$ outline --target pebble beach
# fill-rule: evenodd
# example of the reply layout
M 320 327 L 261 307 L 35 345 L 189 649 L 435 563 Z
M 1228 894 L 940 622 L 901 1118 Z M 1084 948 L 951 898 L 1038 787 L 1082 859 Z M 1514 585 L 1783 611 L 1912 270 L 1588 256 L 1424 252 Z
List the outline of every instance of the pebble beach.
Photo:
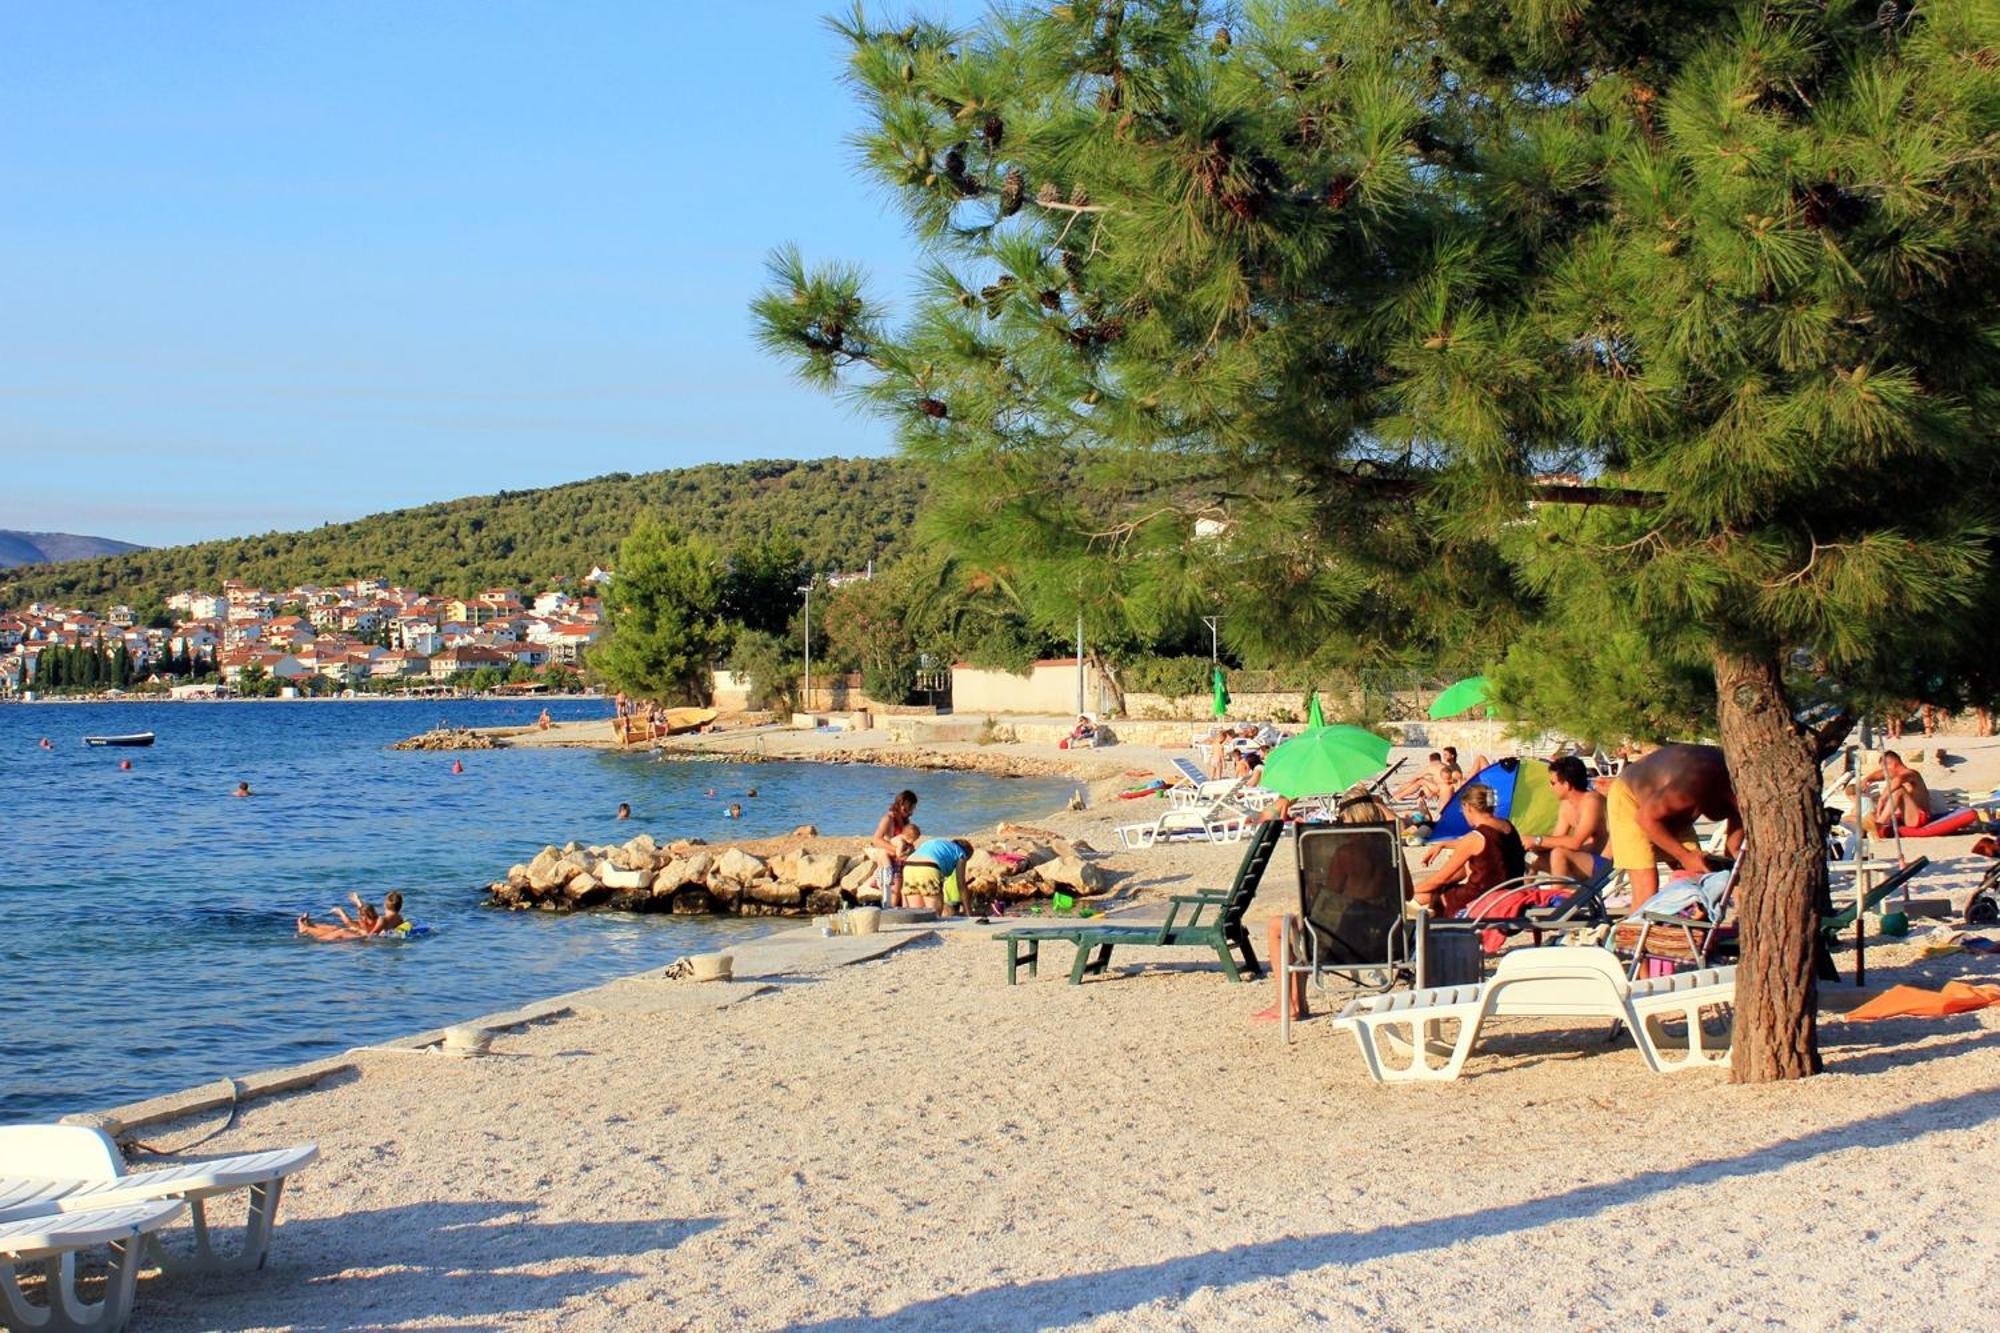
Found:
M 1443 1328 L 1522 1324 L 1958 1328 L 1985 1322 L 2000 1222 L 1983 1162 L 2000 1146 L 2000 1011 L 1847 1025 L 1837 1015 L 1887 984 L 2000 980 L 1993 956 L 1924 956 L 1924 921 L 1908 941 L 1870 941 L 1868 989 L 1822 989 L 1825 1076 L 1792 1085 L 1730 1086 L 1722 1069 L 1658 1075 L 1602 1028 L 1503 1019 L 1454 1084 L 1378 1087 L 1327 1015 L 1343 997 L 1318 993 L 1289 1045 L 1257 1012 L 1273 1004 L 1271 982 L 1231 985 L 1195 951 L 1120 956 L 1108 977 L 1071 988 L 1063 965 L 1009 988 L 994 925 L 897 926 L 863 959 L 843 940 L 783 937 L 763 964 L 751 949 L 728 984 L 633 977 L 495 1037 L 491 1054 L 469 1059 L 410 1049 L 370 1050 L 310 1088 L 249 1103 L 194 1155 L 314 1140 L 323 1159 L 291 1184 L 267 1269 L 204 1284 L 156 1276 L 143 1282 L 136 1329 Z M 1041 822 L 1098 849 L 1130 918 L 1157 916 L 1171 892 L 1226 885 L 1241 848 L 1183 844 L 1124 853 L 1111 830 L 1133 807 L 1097 799 L 1119 779 L 1099 776 L 1092 807 Z M 1919 891 L 1961 904 L 1978 877 L 1967 839 L 1939 839 Z M 1952 737 L 1953 785 L 1985 791 L 2000 779 L 2000 744 Z M 1250 916 L 1261 952 L 1266 920 L 1298 906 L 1289 860 L 1275 861 Z M 146 1129 L 147 1142 L 169 1146 L 211 1131 L 216 1113 Z M 1079 758 L 1139 768 L 1148 757 L 1122 748 Z

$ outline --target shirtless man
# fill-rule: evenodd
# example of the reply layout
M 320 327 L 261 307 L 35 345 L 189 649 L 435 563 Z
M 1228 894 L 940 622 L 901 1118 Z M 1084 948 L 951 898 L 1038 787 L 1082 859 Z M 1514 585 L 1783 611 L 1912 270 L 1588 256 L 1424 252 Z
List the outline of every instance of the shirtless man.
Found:
M 1427 802 L 1436 800 L 1439 804 L 1448 799 L 1453 789 L 1446 778 L 1443 758 L 1440 752 L 1431 752 L 1425 767 L 1409 781 L 1392 793 L 1392 798 L 1400 800 L 1415 796 Z
M 1706 874 L 1709 868 L 1695 839 L 1694 828 L 1697 819 L 1725 820 L 1728 849 L 1733 856 L 1741 850 L 1743 825 L 1721 748 L 1672 743 L 1625 767 L 1613 782 L 1606 800 L 1606 820 L 1614 868 L 1627 872 L 1632 885 L 1632 907 L 1642 906 L 1659 888 L 1658 864 L 1663 862 L 1693 875 Z
M 1577 756 L 1564 756 L 1549 762 L 1549 785 L 1560 801 L 1561 811 L 1551 834 L 1532 836 L 1527 843 L 1534 869 L 1587 881 L 1597 874 L 1609 836 L 1606 815 L 1606 798 L 1594 789 L 1588 769 Z
M 1925 824 L 1931 817 L 1930 793 L 1922 776 L 1905 762 L 1896 750 L 1884 750 L 1878 770 L 1883 784 L 1869 818 L 1870 834 L 1879 837 L 1891 837 L 1898 827 L 1905 830 Z

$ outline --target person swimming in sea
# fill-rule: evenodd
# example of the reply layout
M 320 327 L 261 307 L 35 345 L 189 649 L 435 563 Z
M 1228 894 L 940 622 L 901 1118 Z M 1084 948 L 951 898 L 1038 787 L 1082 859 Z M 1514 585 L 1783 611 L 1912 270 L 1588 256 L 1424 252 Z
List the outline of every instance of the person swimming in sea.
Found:
M 732 803 L 725 812 L 725 817 L 733 819 L 740 819 L 742 814 L 742 806 L 738 803 Z
M 356 918 L 349 918 L 343 910 L 337 907 L 333 909 L 341 924 L 313 922 L 310 913 L 301 913 L 295 923 L 296 934 L 320 942 L 334 942 L 364 939 L 381 933 L 380 916 L 372 905 L 360 902 Z
M 39 744 L 39 748 L 46 750 L 52 750 L 53 748 L 51 741 L 45 737 L 40 739 Z
M 744 793 L 746 798 L 755 798 L 759 795 L 756 787 L 751 787 Z
M 239 781 L 237 788 L 230 794 L 234 797 L 248 797 L 252 795 L 250 784 L 246 781 Z
M 622 821 L 631 819 L 631 809 L 629 803 L 625 803 L 621 802 L 617 808 L 616 819 Z

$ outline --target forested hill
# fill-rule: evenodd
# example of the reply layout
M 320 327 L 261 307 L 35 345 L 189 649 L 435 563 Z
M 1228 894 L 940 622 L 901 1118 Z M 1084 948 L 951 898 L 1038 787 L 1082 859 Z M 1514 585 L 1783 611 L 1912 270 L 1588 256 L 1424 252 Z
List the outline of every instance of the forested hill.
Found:
M 788 536 L 802 548 L 807 561 L 822 569 L 858 569 L 871 559 L 882 561 L 908 533 L 924 489 L 921 471 L 889 458 L 712 464 L 640 475 L 616 474 L 554 487 L 447 501 L 308 530 L 160 548 L 125 555 L 0 571 L 0 608 L 40 600 L 94 607 L 115 603 L 148 606 L 181 589 L 216 590 L 229 577 L 271 589 L 375 575 L 424 591 L 460 595 L 493 586 L 535 587 L 557 576 L 580 577 L 596 565 L 613 566 L 622 540 L 648 511 L 727 550 L 771 536 Z

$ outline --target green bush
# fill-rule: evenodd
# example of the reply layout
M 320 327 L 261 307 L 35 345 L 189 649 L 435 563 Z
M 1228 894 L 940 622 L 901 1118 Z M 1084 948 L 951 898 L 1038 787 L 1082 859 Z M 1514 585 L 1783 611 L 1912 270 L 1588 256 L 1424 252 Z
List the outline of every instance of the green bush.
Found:
M 1211 691 L 1213 662 L 1208 658 L 1189 656 L 1148 656 L 1136 658 L 1120 666 L 1120 681 L 1127 692 L 1149 693 L 1175 697 L 1207 694 Z M 1225 667 L 1225 679 L 1230 681 L 1230 674 Z

